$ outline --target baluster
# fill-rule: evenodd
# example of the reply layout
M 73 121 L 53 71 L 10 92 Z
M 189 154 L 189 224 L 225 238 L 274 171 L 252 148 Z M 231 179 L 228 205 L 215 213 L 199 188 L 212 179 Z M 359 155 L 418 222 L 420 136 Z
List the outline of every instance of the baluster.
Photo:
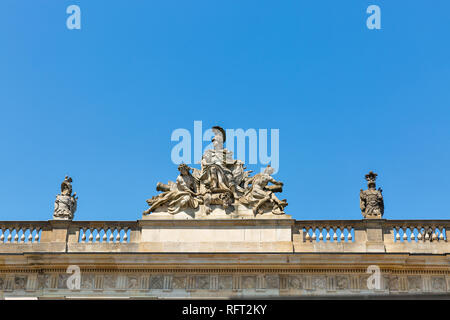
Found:
M 444 229 L 441 225 L 439 228 L 439 234 L 440 232 L 439 236 L 439 240 L 441 241 L 444 240 Z
M 422 240 L 422 229 L 421 231 L 422 227 L 421 226 L 417 226 L 418 233 L 417 237 L 418 241 Z
M 428 240 L 430 239 L 430 235 L 429 235 L 428 231 L 430 227 L 424 226 L 424 231 L 425 233 L 424 240 Z
M 312 232 L 311 239 L 312 242 L 316 241 L 316 236 L 317 238 L 316 234 L 316 230 L 314 226 L 312 227 L 311 228 Z
M 92 243 L 94 238 L 93 235 L 94 228 L 90 227 L 92 228 L 89 228 L 90 234 L 88 239 L 88 243 Z
M 19 242 L 19 233 L 20 229 L 15 228 L 14 230 L 16 231 L 15 234 L 14 238 L 14 242 L 17 243 Z
M 86 241 L 86 233 L 87 229 L 88 228 L 84 227 L 82 229 L 83 234 L 81 240 L 81 242 L 85 243 Z
M 400 227 L 396 226 L 398 227 L 394 227 L 394 230 L 396 230 L 396 237 L 395 235 L 396 242 L 399 242 L 400 240 Z
M 120 235 L 121 229 L 122 228 L 118 227 L 117 228 L 116 243 L 120 243 L 120 239 L 121 237 Z
M 25 242 L 25 238 L 27 238 L 25 236 L 26 228 L 24 227 L 21 228 L 22 234 L 20 238 L 20 242 L 23 243 Z
M 7 243 L 11 243 L 12 241 L 12 233 L 14 229 L 12 228 L 8 228 L 9 233 L 7 239 Z
M 33 236 L 32 238 L 33 227 L 31 225 L 29 228 L 29 234 L 27 240 L 28 243 L 32 243 Z
M 344 242 L 345 240 L 344 228 L 342 225 L 340 228 L 341 233 L 340 238 L 340 242 Z
M 333 242 L 337 242 L 337 237 L 338 239 L 337 234 L 337 227 L 335 226 L 333 226 Z
M 404 232 L 403 230 L 403 235 L 402 239 L 403 237 L 403 242 L 407 242 L 408 239 L 407 234 L 407 226 L 404 226 L 403 228 Z
M 322 242 L 323 240 L 323 227 L 320 226 L 318 227 L 319 231 L 319 242 Z
M 124 227 L 124 233 L 123 242 L 124 242 L 126 243 L 128 239 L 127 233 L 128 231 L 128 227 Z
M 410 236 L 411 242 L 417 242 L 415 241 L 414 226 L 411 226 L 410 229 L 411 230 L 411 234 Z
M 112 243 L 114 242 L 114 237 L 113 232 L 114 234 L 114 228 L 109 228 L 110 232 L 109 242 Z
M 38 227 L 34 230 L 36 230 L 36 233 L 34 238 L 34 242 L 39 242 L 39 236 L 40 228 Z
M 106 243 L 107 241 L 107 234 L 108 228 L 104 228 L 104 233 L 102 238 L 102 242 Z
M 100 233 L 102 229 L 100 228 L 96 228 L 95 230 L 97 231 L 96 238 L 95 236 L 95 241 L 96 243 L 100 241 Z
M 351 233 L 352 227 L 350 226 L 347 227 L 348 232 L 348 236 L 347 238 L 348 242 L 352 242 L 352 235 Z
M 326 228 L 327 233 L 326 236 L 326 241 L 329 242 L 331 238 L 329 231 L 330 233 L 330 228 L 328 225 Z
M 0 243 L 4 243 L 5 235 L 4 237 L 5 229 L 2 225 L 1 229 L 2 233 L 0 237 Z
M 433 241 L 437 240 L 438 236 L 437 238 L 436 227 L 433 226 L 432 231 L 432 239 Z
M 310 237 L 311 239 L 309 232 L 309 227 L 305 227 L 305 233 L 306 231 L 305 237 L 305 241 L 310 241 Z

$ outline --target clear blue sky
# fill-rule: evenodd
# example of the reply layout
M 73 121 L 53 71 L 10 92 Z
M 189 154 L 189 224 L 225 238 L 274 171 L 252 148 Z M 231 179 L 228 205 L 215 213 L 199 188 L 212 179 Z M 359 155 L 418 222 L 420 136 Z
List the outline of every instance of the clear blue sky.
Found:
M 371 169 L 379 174 L 378 185 L 384 189 L 386 219 L 449 219 L 450 172 L 450 129 L 450 4 L 449 0 L 343 1 L 249 1 L 192 0 L 188 1 L 111 1 L 1 0 L 0 6 L 0 220 L 51 220 L 54 200 L 66 173 L 74 177 L 73 189 L 80 195 L 75 220 L 136 220 L 147 207 L 145 200 L 155 194 L 156 182 L 176 179 L 177 171 L 169 156 L 174 143 L 170 141 L 171 132 L 178 128 L 193 129 L 193 120 L 202 120 L 204 127 L 220 125 L 226 128 L 278 128 L 280 132 L 280 172 L 274 176 L 286 184 L 282 198 L 288 199 L 287 213 L 298 219 L 360 219 L 359 190 L 366 187 L 365 174 Z M 68 30 L 66 8 L 72 4 L 80 5 L 82 15 L 81 30 Z M 381 7 L 381 30 L 368 30 L 366 9 L 371 3 Z

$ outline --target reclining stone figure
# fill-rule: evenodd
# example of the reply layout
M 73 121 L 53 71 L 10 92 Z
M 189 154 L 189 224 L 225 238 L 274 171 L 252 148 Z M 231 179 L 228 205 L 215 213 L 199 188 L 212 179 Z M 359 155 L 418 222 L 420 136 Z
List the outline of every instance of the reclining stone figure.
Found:
M 148 210 L 144 211 L 144 214 L 148 214 L 154 211 L 158 208 L 164 205 L 168 206 L 167 210 L 170 214 L 174 214 L 185 208 L 191 208 L 195 209 L 199 207 L 200 200 L 196 191 L 197 189 L 197 184 L 194 177 L 190 173 L 191 168 L 184 164 L 180 164 L 178 168 L 180 174 L 177 178 L 175 183 L 171 181 L 166 185 L 159 182 L 157 185 L 157 191 L 162 191 L 164 192 L 147 200 L 147 202 L 150 207 Z

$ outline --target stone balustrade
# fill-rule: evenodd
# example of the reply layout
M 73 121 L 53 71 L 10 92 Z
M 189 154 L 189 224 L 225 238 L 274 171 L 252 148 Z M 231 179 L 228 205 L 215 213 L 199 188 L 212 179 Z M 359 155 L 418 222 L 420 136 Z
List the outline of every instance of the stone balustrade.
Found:
M 296 225 L 301 229 L 302 235 L 302 240 L 304 243 L 311 242 L 332 242 L 336 243 L 351 242 L 355 242 L 355 227 L 359 227 L 359 221 L 296 221 Z
M 75 226 L 71 226 L 71 229 L 76 229 L 76 239 L 78 239 L 78 243 L 94 243 L 98 244 L 111 243 L 130 243 L 130 233 L 137 229 L 137 223 L 135 222 L 74 222 Z
M 327 220 L 305 221 L 289 219 L 255 220 L 250 221 L 246 220 L 180 221 L 63 221 L 59 220 L 41 221 L 0 221 L 0 253 L 41 252 L 167 252 L 256 252 L 260 251 L 301 253 L 306 252 L 329 253 L 358 252 L 449 253 L 450 220 L 387 220 L 383 219 L 365 220 Z M 231 239 L 222 238 L 228 230 L 233 230 L 235 236 Z M 168 237 L 174 241 L 170 246 L 167 242 Z
M 450 226 L 448 220 L 387 220 L 384 225 L 384 241 L 386 252 L 404 252 L 419 253 L 442 254 L 449 252 L 449 244 L 448 239 L 450 235 Z
M 0 298 L 97 298 L 106 297 L 125 298 L 129 297 L 148 298 L 217 298 L 341 296 L 349 297 L 419 295 L 446 297 L 450 292 L 450 273 L 448 265 L 450 220 L 397 220 L 375 219 L 353 220 L 295 220 L 288 217 L 271 218 L 223 219 L 155 219 L 131 221 L 74 221 L 60 220 L 38 221 L 0 221 Z M 69 287 L 70 266 L 80 269 L 80 288 Z M 369 277 L 374 276 L 369 269 L 377 270 L 378 287 L 374 287 Z
M 437 221 L 423 220 L 421 221 L 391 221 L 388 226 L 392 228 L 394 238 L 394 242 L 410 242 L 431 241 L 429 242 L 438 241 L 447 241 L 446 230 L 448 226 L 444 221 Z
M 45 226 L 47 222 L 23 221 L 5 221 L 0 223 L 0 244 L 25 244 L 38 243 L 40 240 L 42 230 Z

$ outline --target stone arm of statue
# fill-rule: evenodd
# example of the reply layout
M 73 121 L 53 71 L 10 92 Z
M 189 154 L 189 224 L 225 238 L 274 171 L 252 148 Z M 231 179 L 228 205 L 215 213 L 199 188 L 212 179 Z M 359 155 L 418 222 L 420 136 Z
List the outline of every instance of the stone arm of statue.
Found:
M 378 194 L 380 209 L 381 214 L 384 214 L 384 202 L 382 194 L 382 189 L 380 188 L 378 188 Z
M 365 202 L 363 194 L 363 190 L 361 188 L 360 193 L 360 208 L 362 212 L 365 212 L 366 206 L 365 207 Z
M 273 193 L 280 192 L 282 192 L 283 183 L 274 179 L 273 177 L 269 176 L 268 182 L 271 182 L 272 184 L 273 185 L 268 185 L 264 186 L 264 190 L 269 191 Z
M 54 203 L 54 212 L 56 212 L 59 208 L 59 202 L 58 198 L 57 198 Z
M 283 186 L 284 184 L 281 182 L 276 180 L 272 177 L 270 175 L 269 181 L 274 184 L 277 185 Z
M 77 199 L 79 198 L 75 198 L 75 193 L 73 199 L 72 213 L 76 213 L 75 212 L 77 209 Z

